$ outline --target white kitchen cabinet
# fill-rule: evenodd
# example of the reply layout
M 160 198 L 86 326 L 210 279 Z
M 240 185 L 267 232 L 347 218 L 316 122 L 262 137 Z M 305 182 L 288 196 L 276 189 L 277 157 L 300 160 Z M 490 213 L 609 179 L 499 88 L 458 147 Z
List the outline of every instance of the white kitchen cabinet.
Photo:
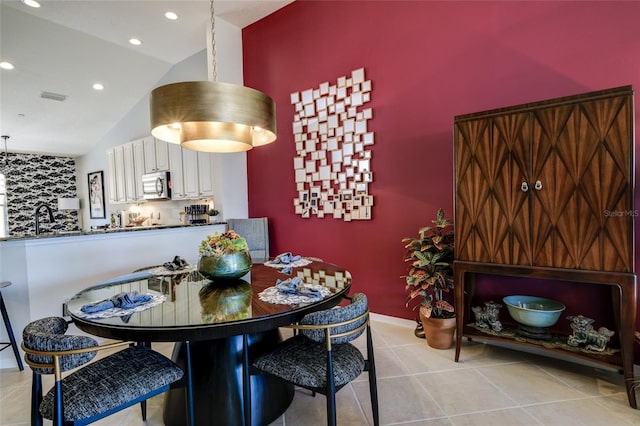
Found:
M 152 173 L 158 171 L 165 171 L 170 169 L 168 143 L 157 139 L 152 136 L 147 136 L 141 140 L 143 145 L 144 165 L 144 173 Z
M 137 140 L 132 142 L 122 145 L 124 167 L 123 174 L 125 190 L 125 202 L 130 203 L 139 202 L 143 200 L 143 194 L 142 177 L 144 170 L 143 140 Z M 115 173 L 120 174 L 117 168 Z
M 182 160 L 184 183 L 184 188 L 185 198 L 191 199 L 199 197 L 199 187 L 198 183 L 199 179 L 198 166 L 198 152 L 191 150 L 182 149 Z
M 109 184 L 107 189 L 109 202 L 112 204 L 114 203 L 118 203 L 118 196 L 116 178 L 115 150 L 116 148 L 114 148 L 107 150 L 107 176 Z
M 169 160 L 168 147 L 169 143 L 155 138 L 156 167 L 160 171 L 164 171 L 169 170 Z
M 145 172 L 144 163 L 144 148 L 142 139 L 131 143 L 133 147 L 133 185 L 135 192 L 135 197 L 133 197 L 135 201 L 143 201 L 143 189 L 142 176 Z
M 120 145 L 113 148 L 114 164 L 114 174 L 115 186 L 114 184 L 115 192 L 114 203 L 122 203 L 126 202 L 125 181 L 125 172 L 124 149 L 124 145 Z
M 134 175 L 135 177 L 134 168 L 133 147 L 133 143 L 129 143 L 122 146 L 123 160 L 124 168 L 122 172 L 124 179 L 124 184 L 125 202 L 135 202 L 136 200 L 135 186 Z
M 107 151 L 107 156 L 109 179 L 109 200 L 111 204 L 124 203 L 137 203 L 144 200 L 143 195 L 142 175 L 156 171 L 169 170 L 171 181 L 171 199 L 176 200 L 195 199 L 214 196 L 214 186 L 213 169 L 214 159 L 213 154 L 182 149 L 180 145 L 163 142 L 152 137 L 145 137 L 113 148 Z
M 145 173 L 152 173 L 157 171 L 156 162 L 155 143 L 155 139 L 153 136 L 149 136 L 141 139 L 143 145 L 144 167 Z
M 197 152 L 198 162 L 198 195 L 201 197 L 213 197 L 214 193 L 213 166 L 213 154 L 205 152 Z
M 172 195 L 172 200 L 195 199 L 206 197 L 213 197 L 214 193 L 213 186 L 213 158 L 212 154 L 183 149 L 178 145 L 172 144 L 168 144 L 169 160 L 169 169 L 171 173 L 172 189 Z
M 182 148 L 176 144 L 168 144 L 169 165 L 171 184 L 171 196 L 172 200 L 181 200 L 187 198 L 184 188 L 184 184 L 182 160 Z

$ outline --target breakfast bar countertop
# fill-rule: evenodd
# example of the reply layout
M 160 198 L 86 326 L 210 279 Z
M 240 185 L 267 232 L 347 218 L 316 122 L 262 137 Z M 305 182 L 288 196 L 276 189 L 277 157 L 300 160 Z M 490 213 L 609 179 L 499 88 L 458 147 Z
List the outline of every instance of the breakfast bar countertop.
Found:
M 30 322 L 39 318 L 58 315 L 62 312 L 65 301 L 91 283 L 97 283 L 118 275 L 129 273 L 143 265 L 160 265 L 179 256 L 191 265 L 196 265 L 199 257 L 198 248 L 203 239 L 217 232 L 222 233 L 227 229 L 225 224 L 166 227 L 159 229 L 133 228 L 131 233 L 126 230 L 80 234 L 64 234 L 59 237 L 34 237 L 0 241 L 0 281 L 10 281 L 14 284 L 3 291 L 2 298 L 12 312 L 11 322 L 14 330 L 21 330 Z M 0 368 L 15 365 L 15 358 L 10 350 L 0 353 Z
M 211 224 L 163 224 L 144 226 L 130 226 L 119 228 L 105 228 L 86 230 L 44 232 L 39 235 L 18 235 L 14 236 L 0 237 L 0 242 L 7 241 L 31 239 L 58 238 L 62 237 L 116 233 L 155 230 L 177 228 L 186 228 L 207 226 L 216 225 L 226 225 L 226 222 L 216 222 Z

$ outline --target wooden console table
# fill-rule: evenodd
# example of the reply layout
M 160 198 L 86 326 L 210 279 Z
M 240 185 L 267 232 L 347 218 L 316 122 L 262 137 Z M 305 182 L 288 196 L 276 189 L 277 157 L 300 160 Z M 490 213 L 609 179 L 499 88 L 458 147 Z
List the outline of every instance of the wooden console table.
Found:
M 455 362 L 459 360 L 462 338 L 464 336 L 471 340 L 476 338 L 488 341 L 508 342 L 524 349 L 533 348 L 596 364 L 606 368 L 623 371 L 629 404 L 632 408 L 637 408 L 635 393 L 632 385 L 634 357 L 633 346 L 637 305 L 636 290 L 636 274 L 533 267 L 500 265 L 461 261 L 455 261 L 454 265 L 455 283 L 455 301 L 457 316 Z M 561 280 L 573 282 L 577 285 L 587 283 L 592 284 L 607 285 L 611 287 L 612 300 L 616 331 L 620 342 L 620 354 L 604 355 L 596 353 L 570 351 L 560 348 L 549 348 L 485 333 L 465 324 L 474 320 L 471 314 L 471 305 L 476 292 L 475 277 L 476 273 L 492 275 Z

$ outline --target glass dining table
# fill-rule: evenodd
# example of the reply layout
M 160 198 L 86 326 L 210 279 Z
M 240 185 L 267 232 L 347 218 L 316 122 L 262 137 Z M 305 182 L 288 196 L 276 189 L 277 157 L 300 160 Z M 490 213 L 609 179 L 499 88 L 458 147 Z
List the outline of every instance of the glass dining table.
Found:
M 243 338 L 247 337 L 249 361 L 270 350 L 281 341 L 279 327 L 297 322 L 307 313 L 336 306 L 347 295 L 351 285 L 351 274 L 340 266 L 315 260 L 303 259 L 303 265 L 285 269 L 263 263 L 253 263 L 250 273 L 237 280 L 211 281 L 197 272 L 196 268 L 188 267 L 184 270 L 170 271 L 160 266 L 117 277 L 82 290 L 69 300 L 68 307 L 69 313 L 76 326 L 86 333 L 106 338 L 148 343 L 159 342 L 175 342 L 172 359 L 185 369 L 189 352 L 192 369 L 195 425 L 240 425 L 244 423 L 242 386 Z M 275 421 L 287 408 L 293 399 L 294 390 L 292 386 L 271 377 L 257 375 L 251 377 L 251 424 L 262 425 Z M 111 298 L 118 294 L 134 292 L 152 296 L 152 303 L 126 315 L 113 316 L 87 313 L 80 311 L 83 306 Z M 277 280 L 286 280 L 299 277 L 305 284 L 322 291 L 322 300 L 301 302 L 285 297 L 278 297 L 275 287 Z M 183 426 L 187 417 L 184 387 L 169 390 L 165 398 L 163 418 L 166 425 Z

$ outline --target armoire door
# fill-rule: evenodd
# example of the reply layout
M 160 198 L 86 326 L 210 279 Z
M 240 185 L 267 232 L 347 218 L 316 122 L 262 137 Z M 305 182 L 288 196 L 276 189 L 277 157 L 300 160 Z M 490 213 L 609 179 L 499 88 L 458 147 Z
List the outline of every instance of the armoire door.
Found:
M 455 125 L 456 153 L 456 210 L 455 215 L 456 259 L 479 262 L 513 265 L 530 265 L 532 261 L 531 248 L 529 179 L 530 175 L 530 144 L 531 124 L 528 112 L 492 116 L 487 118 L 457 121 Z
M 518 109 L 513 113 L 508 109 L 464 116 L 455 121 L 456 197 L 456 258 L 460 260 L 489 263 L 619 272 L 633 272 L 633 222 L 637 214 L 633 202 L 633 93 L 629 91 L 598 94 L 593 97 Z
M 532 165 L 533 196 L 532 221 L 533 266 L 539 266 L 602 271 L 633 272 L 633 222 L 636 213 L 633 206 L 633 134 L 633 96 L 628 94 L 533 110 Z

